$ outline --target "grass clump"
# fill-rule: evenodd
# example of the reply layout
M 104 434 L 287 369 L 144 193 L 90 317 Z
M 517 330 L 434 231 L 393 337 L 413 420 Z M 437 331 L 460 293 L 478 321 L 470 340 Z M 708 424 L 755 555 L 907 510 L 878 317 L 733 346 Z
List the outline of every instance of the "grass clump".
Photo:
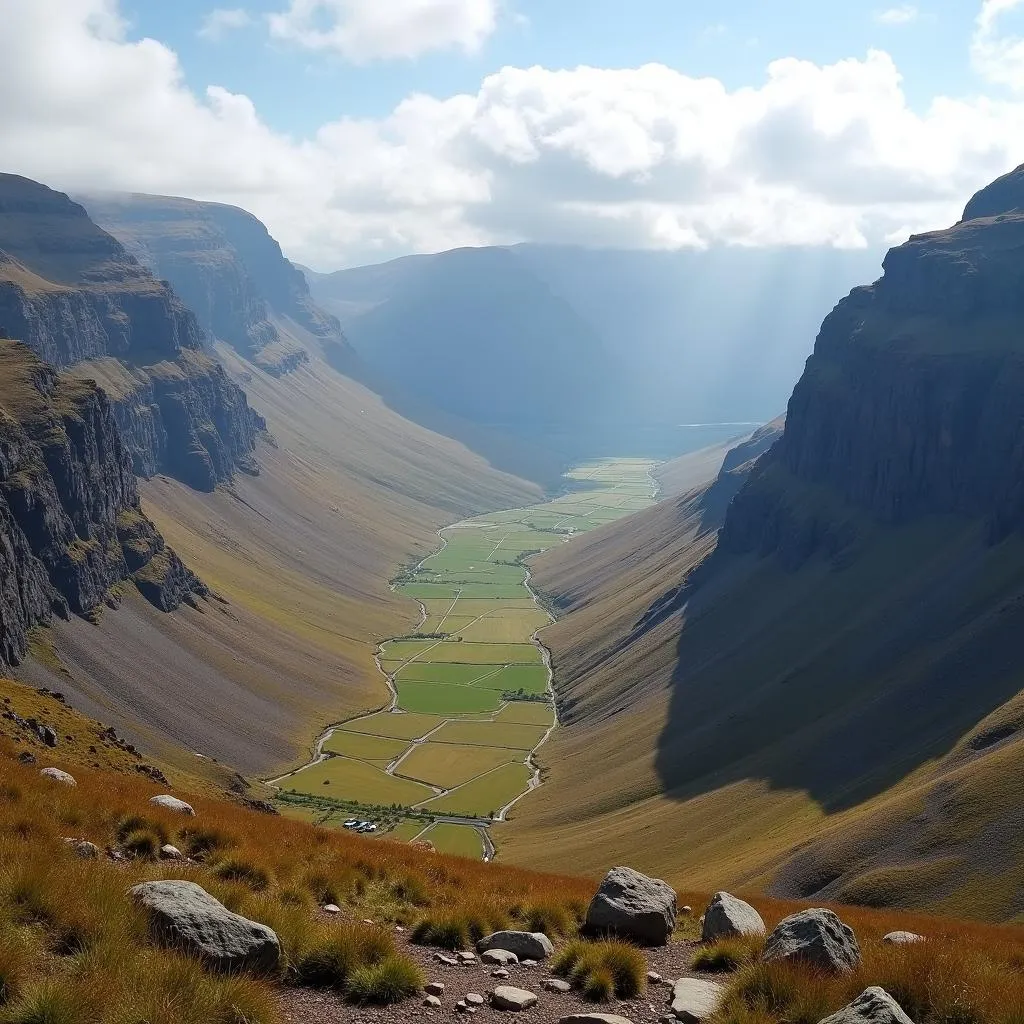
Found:
M 345 989 L 347 998 L 356 1003 L 386 1005 L 398 1002 L 416 993 L 425 983 L 424 974 L 417 964 L 404 955 L 393 953 L 374 964 L 361 966 L 353 971 L 349 978 Z
M 734 971 L 756 959 L 764 944 L 764 937 L 756 936 L 724 938 L 701 948 L 695 955 L 692 966 L 694 970 L 709 972 L 729 972 Z
M 271 879 L 269 873 L 261 866 L 249 860 L 237 857 L 230 857 L 217 864 L 213 872 L 216 877 L 224 881 L 239 882 L 248 886 L 256 892 L 265 890 L 269 887 Z
M 410 940 L 415 944 L 435 947 L 454 951 L 466 948 L 470 941 L 468 928 L 465 921 L 455 918 L 442 918 L 422 918 L 413 928 L 410 934 Z
M 556 955 L 552 962 L 552 972 L 566 978 L 588 998 L 605 1002 L 612 998 L 627 999 L 636 996 L 646 988 L 647 960 L 642 951 L 629 943 L 612 940 L 594 942 L 578 939 L 566 944 Z
M 30 969 L 30 948 L 28 943 L 13 927 L 0 932 L 0 1007 L 8 1003 L 19 995 L 23 988 Z
M 148 829 L 137 829 L 128 833 L 121 842 L 121 848 L 126 855 L 143 860 L 153 860 L 157 858 L 162 844 L 158 835 Z
M 395 954 L 394 940 L 390 933 L 376 927 L 348 923 L 323 929 L 299 956 L 295 965 L 295 974 L 300 983 L 315 987 L 330 988 L 341 991 L 345 990 L 351 976 L 358 968 L 376 965 Z

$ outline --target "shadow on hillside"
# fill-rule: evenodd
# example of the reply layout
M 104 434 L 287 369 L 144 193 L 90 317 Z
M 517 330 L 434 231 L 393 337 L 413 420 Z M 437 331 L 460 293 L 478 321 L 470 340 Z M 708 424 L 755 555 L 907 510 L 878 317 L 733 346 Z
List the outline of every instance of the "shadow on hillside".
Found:
M 847 808 L 890 787 L 926 761 L 944 754 L 972 725 L 1017 693 L 1024 683 L 1019 653 L 1024 627 L 1024 542 L 1015 537 L 993 548 L 984 546 L 977 527 L 947 521 L 921 524 L 877 537 L 842 571 L 816 561 L 788 573 L 770 559 L 715 557 L 700 584 L 676 599 L 671 628 L 681 621 L 668 722 L 659 739 L 656 763 L 666 794 L 679 801 L 742 779 L 766 780 L 773 788 L 803 790 L 830 812 Z

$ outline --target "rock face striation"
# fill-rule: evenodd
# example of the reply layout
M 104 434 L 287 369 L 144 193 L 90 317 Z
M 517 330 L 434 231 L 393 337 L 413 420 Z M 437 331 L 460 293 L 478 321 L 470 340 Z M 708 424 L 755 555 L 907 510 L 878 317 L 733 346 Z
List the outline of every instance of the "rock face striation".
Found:
M 1024 348 L 1019 343 L 1024 304 L 1024 170 L 1019 169 L 985 188 L 968 204 L 963 221 L 948 229 L 915 236 L 886 255 L 883 277 L 871 285 L 854 289 L 824 321 L 811 357 L 789 403 L 784 435 L 758 463 L 728 511 L 719 546 L 725 552 L 775 554 L 792 568 L 818 553 L 838 559 L 855 546 L 865 520 L 898 525 L 926 515 L 958 514 L 984 519 L 988 538 L 994 542 L 1024 528 Z
M 251 456 L 264 421 L 250 409 L 245 395 L 204 348 L 204 335 L 194 316 L 169 287 L 138 263 L 115 239 L 94 224 L 80 205 L 40 184 L 14 175 L 0 175 L 0 335 L 21 340 L 47 362 L 82 379 L 95 379 L 106 391 L 136 474 L 148 477 L 162 471 L 205 491 L 230 478 L 236 469 L 257 472 Z
M 248 359 L 275 375 L 286 374 L 308 360 L 308 351 L 293 337 L 288 336 L 296 326 L 337 357 L 342 350 L 349 351 L 338 321 L 314 304 L 304 274 L 287 260 L 263 223 L 247 212 L 231 206 L 176 198 L 135 194 L 106 194 L 83 197 L 82 201 L 92 217 L 156 275 L 167 280 L 192 311 L 209 335 L 226 343 Z
M 109 598 L 112 586 L 132 577 L 153 603 L 167 611 L 196 595 L 206 594 L 206 588 L 180 561 L 141 510 L 137 482 L 106 395 L 92 383 L 63 378 L 19 342 L 0 340 L 0 664 L 19 663 L 28 648 L 28 631 L 54 614 L 87 613 Z

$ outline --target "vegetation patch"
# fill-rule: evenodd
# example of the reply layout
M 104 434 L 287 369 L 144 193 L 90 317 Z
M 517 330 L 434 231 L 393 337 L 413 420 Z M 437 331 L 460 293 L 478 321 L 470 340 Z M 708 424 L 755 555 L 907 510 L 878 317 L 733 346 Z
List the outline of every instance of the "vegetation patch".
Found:
M 445 813 L 473 815 L 487 817 L 498 811 L 526 789 L 533 772 L 524 764 L 516 763 L 502 766 L 446 795 L 437 798 L 424 805 L 428 809 Z
M 588 998 L 600 1001 L 633 998 L 646 988 L 647 960 L 642 950 L 625 942 L 613 941 L 590 942 L 578 939 L 568 943 L 557 952 L 552 962 L 552 971 L 568 980 Z
M 439 683 L 407 683 L 398 681 L 399 706 L 408 711 L 441 715 L 471 714 L 497 710 L 500 705 L 500 695 L 494 691 L 463 685 Z
M 514 760 L 519 751 L 481 746 L 465 746 L 448 743 L 427 742 L 416 747 L 410 755 L 403 760 L 397 770 L 401 775 L 429 783 L 444 789 L 452 789 Z
M 344 757 L 333 757 L 304 769 L 288 779 L 285 784 L 289 790 L 314 795 L 326 794 L 340 798 L 347 798 L 370 804 L 391 804 L 410 805 L 429 798 L 432 794 L 429 788 L 418 783 L 388 775 L 383 771 L 362 761 Z

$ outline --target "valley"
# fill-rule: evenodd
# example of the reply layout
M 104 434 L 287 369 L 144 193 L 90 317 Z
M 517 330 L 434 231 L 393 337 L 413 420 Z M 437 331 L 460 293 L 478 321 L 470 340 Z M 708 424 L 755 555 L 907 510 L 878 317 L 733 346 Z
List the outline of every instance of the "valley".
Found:
M 536 634 L 553 620 L 533 594 L 526 559 L 652 505 L 657 489 L 651 460 L 616 458 L 586 462 L 567 473 L 564 493 L 549 502 L 471 517 L 439 531 L 441 547 L 392 582 L 395 591 L 417 602 L 421 613 L 415 630 L 380 643 L 376 661 L 392 696 L 386 709 L 329 728 L 317 742 L 315 759 L 302 769 L 273 781 L 287 797 L 304 797 L 303 812 L 318 804 L 325 817 L 344 817 L 335 806 L 401 806 L 416 815 L 397 819 L 395 838 L 426 840 L 445 852 L 489 855 L 494 849 L 487 827 L 505 819 L 512 806 L 541 782 L 534 755 L 556 726 L 549 656 Z

